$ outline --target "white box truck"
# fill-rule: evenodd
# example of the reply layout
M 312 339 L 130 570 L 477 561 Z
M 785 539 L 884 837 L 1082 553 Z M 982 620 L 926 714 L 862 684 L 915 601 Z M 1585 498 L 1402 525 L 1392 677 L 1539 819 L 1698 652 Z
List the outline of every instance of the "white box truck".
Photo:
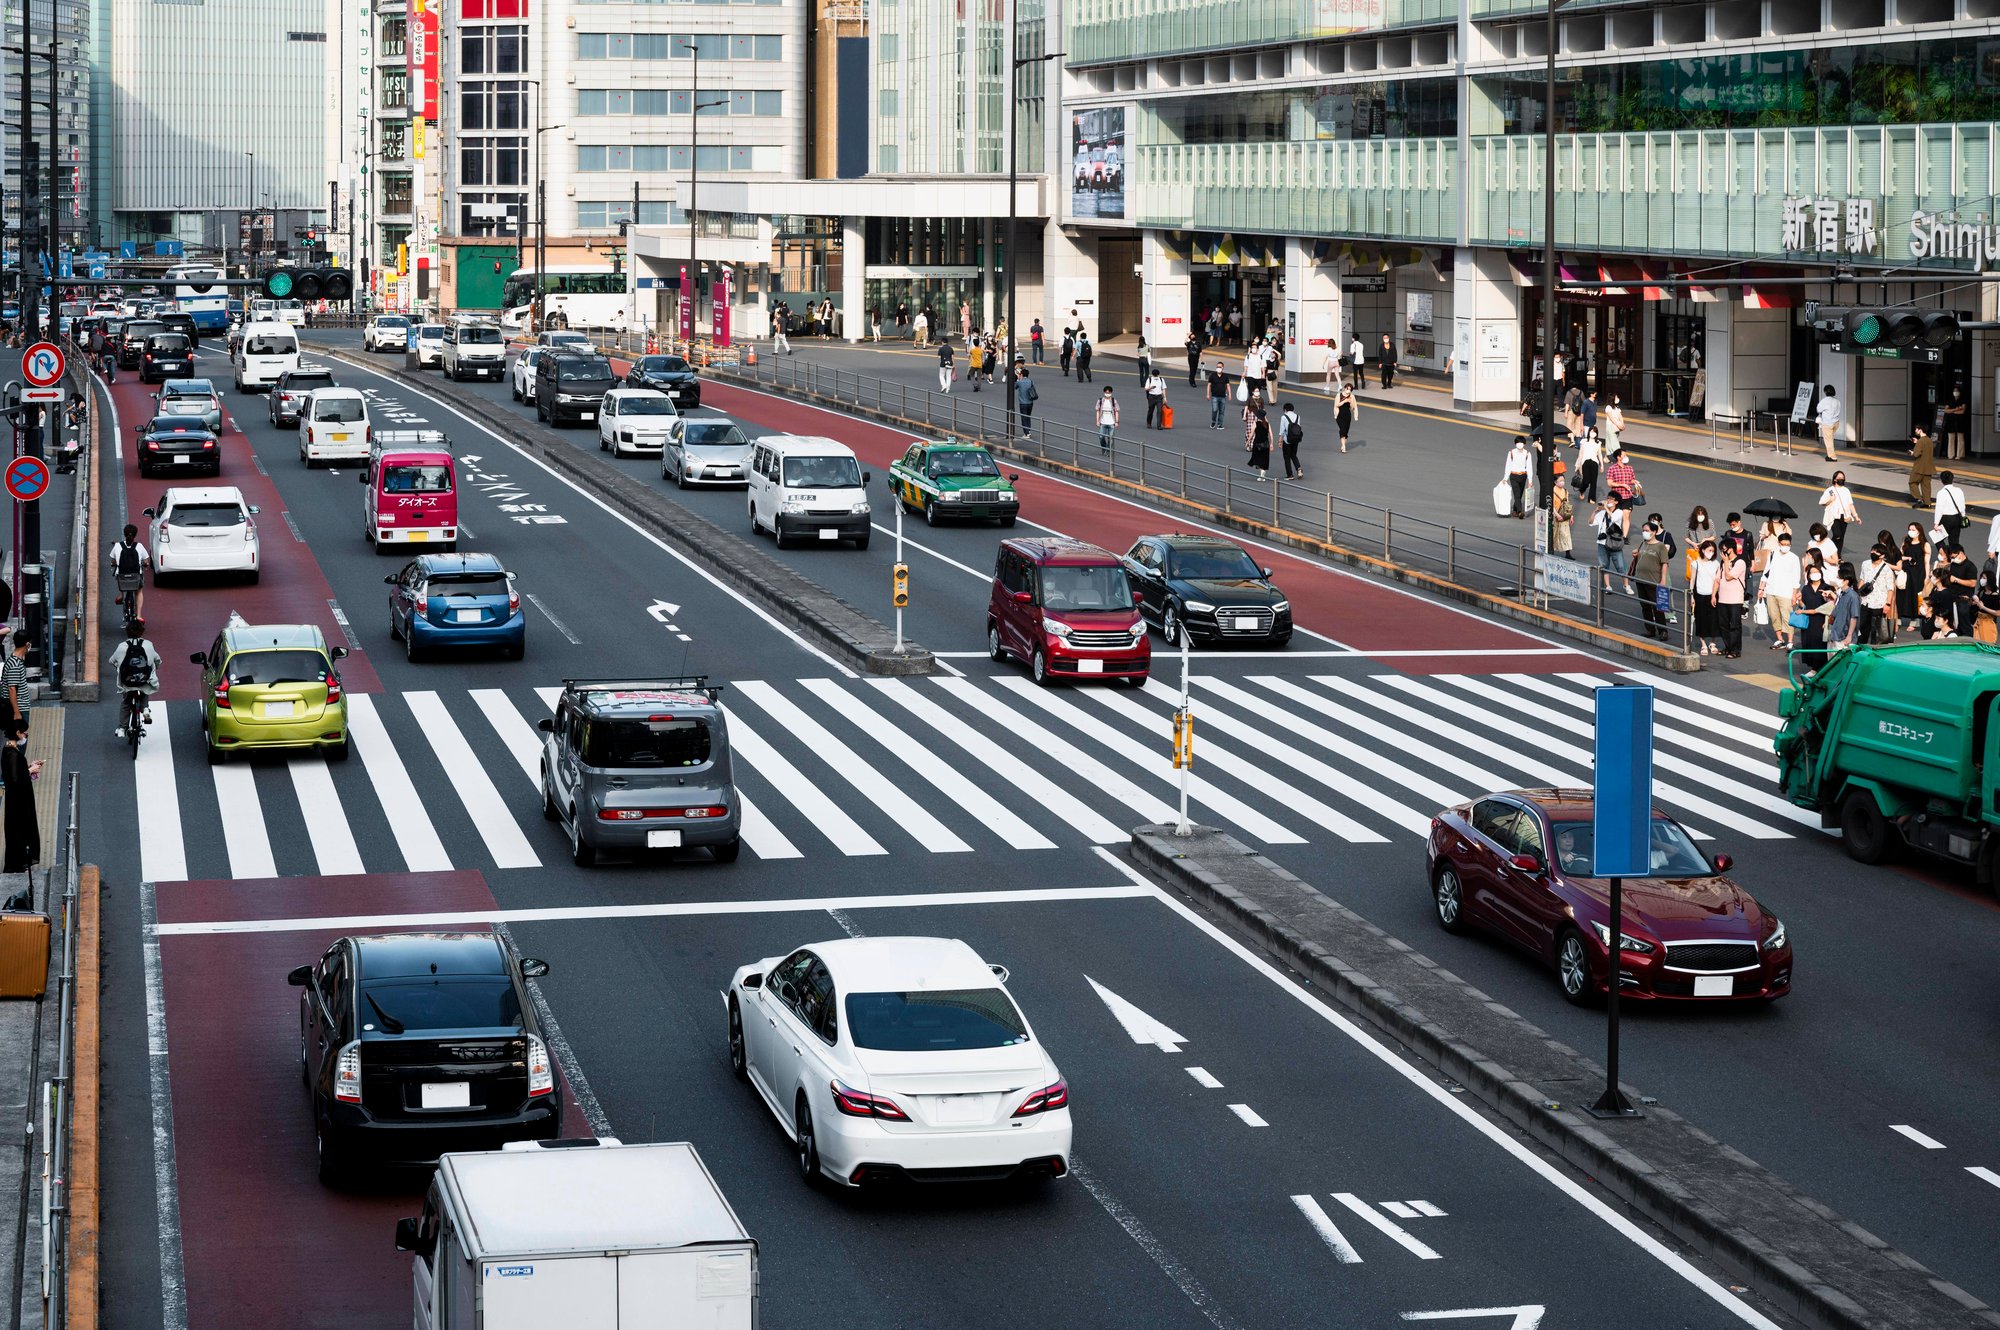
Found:
M 493 1152 L 443 1154 L 420 1216 L 398 1221 L 397 1247 L 413 1253 L 414 1328 L 418 1330 L 628 1330 L 671 1325 L 678 1330 L 753 1330 L 759 1323 L 758 1250 L 691 1143 L 624 1144 L 608 1140 L 521 1142 Z

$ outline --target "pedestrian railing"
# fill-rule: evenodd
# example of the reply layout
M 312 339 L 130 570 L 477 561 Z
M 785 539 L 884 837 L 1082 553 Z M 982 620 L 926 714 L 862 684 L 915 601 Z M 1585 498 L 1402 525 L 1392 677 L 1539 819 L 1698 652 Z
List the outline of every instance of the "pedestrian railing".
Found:
M 42 1083 L 36 1102 L 41 1150 L 41 1324 L 54 1330 L 67 1324 L 67 1278 L 68 1274 L 73 1083 L 76 1054 L 77 964 L 81 868 L 78 812 L 80 801 L 80 774 L 72 772 L 67 783 L 68 818 L 64 832 L 61 870 L 62 896 L 58 908 L 51 911 L 59 928 L 56 941 L 58 1032 L 57 1055 L 52 1075 Z
M 1273 447 L 1274 472 L 1264 481 L 1248 470 L 1144 440 L 1100 433 L 1065 422 L 1018 415 L 999 382 L 976 394 L 964 378 L 950 394 L 789 357 L 764 355 L 754 364 L 733 367 L 733 376 L 797 395 L 888 416 L 913 428 L 1003 446 L 1109 481 L 1118 481 L 1265 529 L 1274 535 L 1374 559 L 1471 592 L 1512 599 L 1570 621 L 1641 637 L 1655 624 L 1671 649 L 1695 651 L 1693 606 L 1685 587 L 1669 587 L 1665 609 L 1658 608 L 1656 589 L 1634 583 L 1596 570 L 1593 534 L 1584 522 L 1575 523 L 1575 560 L 1547 556 L 1561 566 L 1548 571 L 1535 548 L 1342 496 L 1322 487 L 1282 479 L 1279 449 Z M 1241 412 L 1232 401 L 1224 410 L 1233 420 Z

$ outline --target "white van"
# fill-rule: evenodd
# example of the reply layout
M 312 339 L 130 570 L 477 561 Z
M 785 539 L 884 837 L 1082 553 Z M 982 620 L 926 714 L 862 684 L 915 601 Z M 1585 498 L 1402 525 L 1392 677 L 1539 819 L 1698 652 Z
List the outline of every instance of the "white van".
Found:
M 357 389 L 336 386 L 318 389 L 307 395 L 299 414 L 299 451 L 301 463 L 310 468 L 323 461 L 364 460 L 369 456 L 373 430 L 364 395 Z
M 236 389 L 240 392 L 267 389 L 282 375 L 299 367 L 299 347 L 296 331 L 283 321 L 251 322 L 242 331 L 233 362 Z
M 769 529 L 779 547 L 795 536 L 823 543 L 852 541 L 857 549 L 868 548 L 872 516 L 866 490 L 872 476 L 861 470 L 853 450 L 833 439 L 818 436 L 776 435 L 757 439 L 753 445 L 747 495 L 752 534 Z

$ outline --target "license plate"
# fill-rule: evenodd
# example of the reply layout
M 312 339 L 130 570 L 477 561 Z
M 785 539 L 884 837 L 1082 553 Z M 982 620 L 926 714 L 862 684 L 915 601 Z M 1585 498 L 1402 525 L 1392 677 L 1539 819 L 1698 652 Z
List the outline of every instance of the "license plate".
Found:
M 739 468 L 734 466 L 718 467 L 710 469 L 713 474 L 725 477 L 735 477 L 739 475 Z
M 1733 976 L 1697 976 L 1694 980 L 1694 995 L 1698 997 L 1732 996 L 1734 980 Z
M 350 435 L 346 433 L 335 433 L 330 435 L 332 441 L 338 443 L 344 443 L 349 440 Z
M 421 1087 L 421 1106 L 426 1109 L 469 1108 L 471 1103 L 469 1082 L 448 1082 L 444 1083 L 424 1083 Z
M 679 848 L 682 842 L 682 832 L 678 830 L 652 830 L 647 832 L 647 844 L 649 848 Z
M 1239 616 L 1232 618 L 1232 628 L 1237 631 L 1255 631 L 1259 626 L 1259 621 L 1256 617 Z
M 421 542 L 427 540 L 429 533 L 422 531 L 410 531 L 405 533 L 407 540 L 411 542 Z
M 679 389 L 675 388 L 669 388 L 667 391 L 667 395 L 671 398 L 678 398 L 681 394 Z
M 580 413 L 579 419 L 585 421 L 594 420 L 596 417 L 594 412 L 586 411 Z
M 987 1116 L 983 1096 L 977 1095 L 940 1096 L 937 1102 L 936 1121 L 942 1124 L 968 1124 L 980 1122 Z
M 296 703 L 289 701 L 273 701 L 264 704 L 264 714 L 268 717 L 289 717 L 295 714 Z
M 818 532 L 819 539 L 824 540 L 837 540 L 839 537 L 839 531 L 835 528 L 821 528 Z
M 1100 660 L 1080 660 L 1077 664 L 1079 673 L 1090 674 L 1101 674 L 1104 670 L 1104 662 Z
M 190 464 L 194 458 L 189 454 L 177 454 L 175 457 L 175 464 L 180 465 Z
M 478 623 L 482 621 L 483 612 L 477 609 L 459 609 L 454 612 L 454 621 L 458 623 Z

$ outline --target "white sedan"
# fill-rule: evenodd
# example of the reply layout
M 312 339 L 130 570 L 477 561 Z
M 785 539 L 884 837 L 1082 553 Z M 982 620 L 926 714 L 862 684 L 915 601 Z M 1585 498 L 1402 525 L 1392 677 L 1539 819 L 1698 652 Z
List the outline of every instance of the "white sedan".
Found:
M 679 437 L 684 423 L 672 399 L 659 390 L 618 388 L 605 393 L 599 413 L 598 429 L 601 450 L 610 450 L 615 456 L 638 455 L 660 455 L 668 441 Z
M 513 360 L 509 373 L 511 395 L 514 401 L 536 404 L 536 384 L 539 365 L 549 348 L 532 346 L 525 349 Z
M 1072 1130 L 1068 1087 L 1005 988 L 1006 970 L 986 964 L 962 941 L 912 937 L 884 937 L 821 942 L 738 969 L 726 995 L 730 1057 L 734 1074 L 752 1084 L 795 1145 L 797 1166 L 809 1186 L 826 1177 L 848 1187 L 905 1180 L 943 1181 L 1062 1177 L 1068 1172 Z
M 254 518 L 259 508 L 247 504 L 237 487 L 174 487 L 165 491 L 155 506 L 144 510 L 150 521 L 149 542 L 156 582 L 170 575 L 230 571 L 246 573 L 250 583 L 259 580 L 260 548 Z

